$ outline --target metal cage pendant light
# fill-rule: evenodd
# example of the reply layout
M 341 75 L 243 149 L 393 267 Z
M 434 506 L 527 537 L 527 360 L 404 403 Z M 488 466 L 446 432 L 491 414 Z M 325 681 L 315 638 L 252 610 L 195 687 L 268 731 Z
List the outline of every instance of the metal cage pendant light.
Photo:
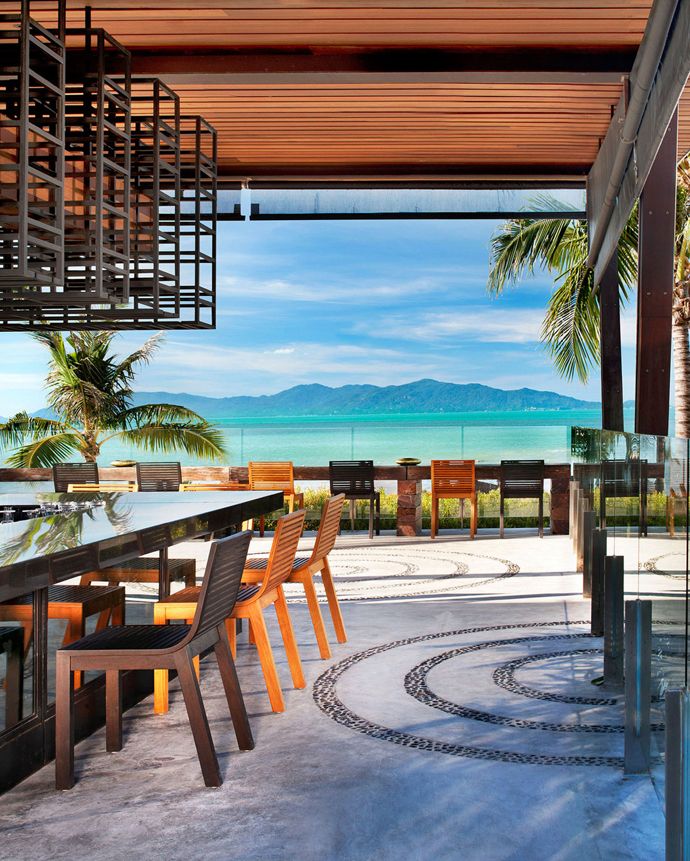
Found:
M 65 47 L 62 35 L 51 32 L 31 17 L 28 0 L 23 0 L 15 11 L 0 16 L 0 310 L 16 302 L 37 301 L 61 288 L 64 268 L 64 165 Z M 64 29 L 64 18 L 58 13 L 59 30 Z

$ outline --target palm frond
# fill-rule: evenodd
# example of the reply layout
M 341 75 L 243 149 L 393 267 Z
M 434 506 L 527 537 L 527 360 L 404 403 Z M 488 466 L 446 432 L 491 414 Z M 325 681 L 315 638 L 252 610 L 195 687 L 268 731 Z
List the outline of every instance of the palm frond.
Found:
M 0 426 L 0 445 L 4 448 L 14 448 L 23 444 L 28 440 L 35 440 L 48 433 L 63 432 L 68 429 L 64 423 L 57 421 L 30 415 L 24 411 L 16 414 Z
M 204 418 L 192 410 L 182 406 L 173 404 L 147 404 L 129 408 L 118 416 L 118 426 L 125 430 L 145 425 L 163 425 L 167 423 L 187 424 L 194 423 L 201 425 L 209 425 Z
M 141 348 L 134 351 L 118 363 L 114 369 L 114 373 L 131 381 L 137 366 L 149 364 L 156 351 L 160 348 L 164 335 L 159 332 L 148 338 Z
M 163 452 L 181 450 L 194 457 L 221 460 L 227 457 L 228 453 L 224 445 L 224 437 L 222 431 L 206 424 L 167 423 L 144 425 L 119 432 L 114 437 L 143 450 L 151 452 Z
M 600 314 L 598 303 L 593 295 L 593 272 L 584 265 L 572 269 L 551 296 L 542 326 L 541 337 L 552 357 L 558 373 L 568 379 L 576 377 L 586 383 L 590 369 L 598 363 Z
M 550 269 L 556 268 L 563 253 L 561 248 L 564 236 L 567 232 L 572 222 L 566 219 L 535 220 L 531 219 L 511 219 L 491 238 L 490 267 L 487 288 L 491 294 L 500 295 L 507 286 L 513 286 L 525 276 L 534 274 L 535 267 L 543 265 Z
M 64 461 L 76 452 L 80 452 L 80 439 L 75 433 L 63 432 L 49 435 L 21 446 L 6 460 L 9 465 L 15 467 L 49 467 L 57 463 Z

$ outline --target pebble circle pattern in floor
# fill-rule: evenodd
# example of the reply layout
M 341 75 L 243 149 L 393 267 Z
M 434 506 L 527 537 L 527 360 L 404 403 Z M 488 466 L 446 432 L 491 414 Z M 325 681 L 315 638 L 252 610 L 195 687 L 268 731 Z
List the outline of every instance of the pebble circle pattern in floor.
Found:
M 442 550 L 431 547 L 417 548 L 407 547 L 402 550 L 385 546 L 363 549 L 335 548 L 328 558 L 339 600 L 346 601 L 402 598 L 453 593 L 479 586 L 483 587 L 498 580 L 514 576 L 520 572 L 520 565 L 508 559 L 466 550 Z M 286 595 L 289 601 L 302 603 L 305 599 L 302 587 L 286 584 Z M 315 582 L 320 601 L 326 601 L 318 575 Z M 268 554 L 256 554 L 260 557 Z
M 426 682 L 426 677 L 432 668 L 448 658 L 507 645 L 530 648 L 543 644 L 592 639 L 586 631 L 571 632 L 573 627 L 588 625 L 588 622 L 536 622 L 472 628 L 426 634 L 379 645 L 354 654 L 330 667 L 314 682 L 313 695 L 317 706 L 331 719 L 348 728 L 377 739 L 410 748 L 470 758 L 545 765 L 562 765 L 622 767 L 622 756 L 540 753 L 464 744 L 416 734 L 368 719 L 356 713 L 341 700 L 337 690 L 338 682 L 347 672 L 368 659 L 409 645 L 500 631 L 547 629 L 557 627 L 566 629 L 568 633 L 500 639 L 495 638 L 452 650 L 446 650 L 415 666 L 405 675 L 404 691 L 416 700 L 435 709 L 466 718 L 518 729 L 544 729 L 557 732 L 584 732 L 620 735 L 621 729 L 617 723 L 606 725 L 565 724 L 557 722 L 537 722 L 480 712 L 435 696 Z M 542 652 L 534 655 L 535 660 L 562 655 L 561 650 Z M 598 653 L 598 649 L 576 649 L 573 653 Z M 600 706 L 603 698 L 596 698 Z

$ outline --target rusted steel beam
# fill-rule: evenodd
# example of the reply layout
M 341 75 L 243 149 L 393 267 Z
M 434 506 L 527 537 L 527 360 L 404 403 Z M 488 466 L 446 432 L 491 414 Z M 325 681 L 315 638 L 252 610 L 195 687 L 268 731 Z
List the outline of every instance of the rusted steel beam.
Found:
M 642 192 L 639 209 L 640 214 L 638 279 L 635 429 L 636 433 L 667 435 L 669 426 L 670 385 L 672 340 L 672 308 L 674 273 L 677 125 L 677 110 L 666 133 Z

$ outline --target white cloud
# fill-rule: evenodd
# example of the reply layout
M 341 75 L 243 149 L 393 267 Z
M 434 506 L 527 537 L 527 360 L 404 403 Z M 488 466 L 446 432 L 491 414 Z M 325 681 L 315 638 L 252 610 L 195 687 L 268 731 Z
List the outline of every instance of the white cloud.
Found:
M 401 315 L 357 325 L 356 331 L 376 337 L 442 342 L 450 339 L 479 342 L 524 344 L 538 342 L 543 316 L 542 309 L 516 309 L 500 308 L 496 305 L 489 308 L 464 307 L 458 310 L 427 312 L 415 316 Z

